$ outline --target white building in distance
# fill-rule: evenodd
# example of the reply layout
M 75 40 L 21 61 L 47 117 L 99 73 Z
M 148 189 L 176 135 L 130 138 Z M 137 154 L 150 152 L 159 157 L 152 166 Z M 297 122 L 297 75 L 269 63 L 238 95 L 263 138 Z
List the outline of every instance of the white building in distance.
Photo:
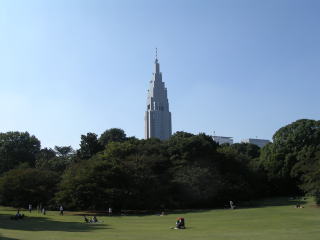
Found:
M 157 57 L 157 53 L 156 51 L 155 66 L 155 71 L 150 82 L 150 86 L 148 91 L 147 104 L 147 109 L 145 113 L 145 139 L 154 138 L 159 138 L 160 140 L 164 140 L 169 139 L 172 134 L 171 118 L 171 114 L 169 110 L 169 104 L 167 96 L 167 90 L 165 84 L 162 80 L 162 74 L 160 71 L 160 66 Z
M 216 136 L 211 137 L 213 138 L 213 140 L 221 145 L 222 144 L 228 143 L 229 144 L 233 144 L 233 139 L 232 137 Z
M 254 144 L 260 147 L 261 148 L 267 144 L 271 142 L 270 141 L 265 139 L 249 138 L 247 139 L 245 139 L 240 142 L 245 143 L 247 143 Z

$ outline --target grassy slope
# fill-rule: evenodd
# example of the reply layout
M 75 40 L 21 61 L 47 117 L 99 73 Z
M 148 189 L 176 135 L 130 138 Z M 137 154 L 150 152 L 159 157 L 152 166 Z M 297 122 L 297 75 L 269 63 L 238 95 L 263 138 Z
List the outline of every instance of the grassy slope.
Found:
M 13 221 L 8 219 L 8 215 L 13 215 L 15 211 L 4 208 L 0 208 L 0 240 L 34 240 L 38 239 L 45 240 L 72 240 L 91 239 L 95 240 L 110 239 L 134 239 L 138 240 L 149 239 L 155 240 L 160 239 L 169 239 L 200 240 L 205 239 L 230 240 L 228 239 L 246 240 L 257 239 L 262 240 L 266 239 L 279 240 L 302 240 L 300 239 L 316 240 L 320 239 L 320 209 L 316 208 L 310 203 L 306 205 L 304 209 L 296 209 L 292 205 L 272 206 L 274 202 L 264 202 L 265 207 L 251 208 L 246 208 L 234 210 L 221 210 L 199 211 L 161 216 L 150 216 L 98 217 L 98 219 L 103 221 L 103 224 L 86 224 L 82 223 L 82 216 L 75 215 L 75 213 L 68 213 L 64 216 L 59 216 L 57 212 L 49 212 L 45 217 L 37 213 L 28 214 L 26 219 L 19 221 Z M 183 216 L 186 220 L 187 230 L 173 230 L 169 227 L 174 225 L 177 216 Z

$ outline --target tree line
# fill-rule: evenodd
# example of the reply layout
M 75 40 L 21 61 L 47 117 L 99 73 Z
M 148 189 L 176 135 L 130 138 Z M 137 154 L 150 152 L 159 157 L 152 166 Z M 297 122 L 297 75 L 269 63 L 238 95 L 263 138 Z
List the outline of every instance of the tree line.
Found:
M 197 135 L 185 132 L 176 132 L 169 140 L 163 141 L 156 139 L 140 140 L 133 137 L 127 137 L 123 129 L 113 128 L 107 130 L 99 136 L 93 132 L 82 135 L 79 150 L 74 150 L 69 146 L 55 146 L 54 149 L 42 148 L 39 140 L 27 132 L 14 132 L 0 133 L 0 204 L 18 207 L 25 207 L 30 203 L 51 208 L 62 205 L 69 209 L 105 210 L 109 207 L 116 209 L 148 209 L 199 208 L 222 207 L 230 200 L 237 201 L 251 200 L 264 197 L 310 194 L 316 197 L 320 204 L 320 121 L 301 119 L 279 129 L 273 136 L 273 141 L 262 148 L 252 144 L 242 143 L 218 145 L 211 137 L 203 133 Z

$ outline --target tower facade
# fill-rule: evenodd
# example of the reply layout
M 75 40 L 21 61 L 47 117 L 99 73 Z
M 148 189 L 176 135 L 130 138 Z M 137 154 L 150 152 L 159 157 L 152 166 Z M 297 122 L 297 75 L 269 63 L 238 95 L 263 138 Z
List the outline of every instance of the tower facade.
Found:
M 160 71 L 160 66 L 157 57 L 157 53 L 156 55 L 154 66 L 154 73 L 153 73 L 148 92 L 147 103 L 147 108 L 145 114 L 145 139 L 154 138 L 159 138 L 160 140 L 164 140 L 169 139 L 172 133 L 171 118 L 171 114 L 169 110 L 169 104 L 167 94 L 167 90 L 163 81 L 162 80 L 162 74 Z

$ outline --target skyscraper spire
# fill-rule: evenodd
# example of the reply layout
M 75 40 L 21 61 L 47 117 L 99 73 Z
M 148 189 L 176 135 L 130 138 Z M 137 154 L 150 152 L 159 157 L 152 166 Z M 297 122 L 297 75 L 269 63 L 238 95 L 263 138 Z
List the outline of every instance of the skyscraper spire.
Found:
M 156 50 L 155 59 L 155 74 L 159 74 L 160 72 L 160 68 L 158 60 L 157 48 L 154 50 Z

